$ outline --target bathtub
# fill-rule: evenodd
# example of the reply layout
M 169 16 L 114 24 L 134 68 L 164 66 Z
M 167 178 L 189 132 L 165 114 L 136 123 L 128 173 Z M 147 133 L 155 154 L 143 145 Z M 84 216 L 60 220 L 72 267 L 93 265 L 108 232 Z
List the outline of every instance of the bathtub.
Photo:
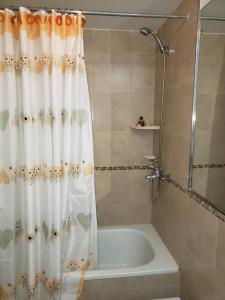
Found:
M 148 224 L 143 225 L 123 226 L 102 227 L 98 229 L 99 270 L 87 271 L 85 274 L 85 280 L 121 277 L 146 275 L 176 272 L 178 271 L 178 266 L 172 257 L 152 225 Z
M 99 267 L 99 270 L 85 271 L 85 279 L 86 285 L 84 299 L 101 299 L 103 292 L 105 300 L 110 294 L 110 299 L 114 299 L 111 294 L 119 291 L 124 294 L 115 294 L 115 299 L 124 299 L 128 298 L 130 291 L 146 292 L 147 297 L 142 299 L 152 299 L 167 297 L 179 297 L 179 277 L 178 266 L 152 225 L 147 224 L 141 225 L 100 227 L 98 231 Z M 71 272 L 65 276 L 64 293 L 70 294 L 73 289 L 74 281 L 77 277 L 77 272 Z M 138 294 L 137 299 L 143 298 Z M 66 297 L 62 299 L 71 299 Z M 123 290 L 125 285 L 126 290 Z
M 161 274 L 173 273 L 178 272 L 178 266 L 152 225 L 148 224 L 142 224 L 144 225 L 121 226 L 100 227 L 98 231 L 99 270 L 85 271 L 85 280 L 112 278 Z M 70 276 L 67 276 L 67 284 L 73 284 L 73 274 L 76 275 L 77 272 L 70 272 Z

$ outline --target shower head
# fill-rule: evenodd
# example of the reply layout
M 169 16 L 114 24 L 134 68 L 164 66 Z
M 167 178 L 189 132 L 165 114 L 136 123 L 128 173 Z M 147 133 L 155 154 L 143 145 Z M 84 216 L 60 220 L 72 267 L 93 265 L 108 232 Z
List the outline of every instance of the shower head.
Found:
M 149 28 L 145 27 L 144 27 L 140 29 L 140 33 L 144 35 L 144 36 L 148 36 L 150 34 L 151 30 Z
M 150 34 L 154 37 L 157 42 L 161 53 L 165 53 L 166 46 L 165 48 L 162 42 L 158 36 L 154 31 L 149 28 L 145 27 L 144 27 L 140 29 L 140 33 L 145 36 L 148 36 Z

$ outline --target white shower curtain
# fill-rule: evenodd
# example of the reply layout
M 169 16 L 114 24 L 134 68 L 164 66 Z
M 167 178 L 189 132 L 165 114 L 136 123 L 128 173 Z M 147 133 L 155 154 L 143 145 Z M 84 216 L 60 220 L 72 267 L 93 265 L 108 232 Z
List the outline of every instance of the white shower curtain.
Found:
M 22 7 L 17 15 L 9 10 L 0 11 L 0 299 L 36 300 L 59 299 L 63 279 L 62 272 L 78 271 L 81 277 L 75 286 L 79 297 L 84 271 L 89 268 L 93 268 L 97 262 L 97 233 L 93 165 L 93 148 L 91 115 L 83 49 L 83 31 L 84 19 L 82 15 L 61 15 L 53 10 L 51 14 L 41 11 L 34 14 Z

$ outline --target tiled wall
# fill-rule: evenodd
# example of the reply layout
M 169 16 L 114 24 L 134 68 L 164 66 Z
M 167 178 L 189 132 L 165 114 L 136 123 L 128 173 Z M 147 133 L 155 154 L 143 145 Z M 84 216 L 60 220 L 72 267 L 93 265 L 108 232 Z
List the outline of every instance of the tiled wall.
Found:
M 194 198 L 185 193 L 174 184 L 163 182 L 161 186 L 160 196 L 156 204 L 153 205 L 153 213 L 152 217 L 154 225 L 179 265 L 181 272 L 181 290 L 182 300 L 225 300 L 225 224 L 209 211 L 196 202 Z M 175 13 L 180 14 L 192 13 L 189 21 L 183 24 L 179 21 L 167 21 L 160 30 L 160 36 L 168 44 L 175 49 L 176 53 L 167 57 L 165 113 L 165 121 L 163 133 L 164 141 L 163 145 L 162 166 L 165 171 L 170 173 L 172 178 L 183 187 L 187 187 L 192 107 L 195 51 L 197 5 L 199 1 L 193 0 L 184 0 Z M 156 93 L 155 116 L 158 117 L 159 111 L 159 104 L 160 98 L 158 97 L 160 88 L 156 86 L 157 91 Z M 156 73 L 160 78 L 161 63 L 162 59 L 157 55 Z
M 179 273 L 178 273 L 164 274 L 159 274 L 140 276 L 134 276 L 119 278 L 109 278 L 103 279 L 89 280 L 85 281 L 83 294 L 80 300 L 145 300 L 173 297 L 179 296 Z
M 154 40 L 144 37 L 137 32 L 125 31 L 93 30 L 86 30 L 84 37 L 85 54 L 88 76 L 88 80 L 94 119 L 94 133 L 95 163 L 96 167 L 107 166 L 131 166 L 148 164 L 142 156 L 152 154 L 153 144 L 153 133 L 149 131 L 142 132 L 133 130 L 128 127 L 136 123 L 139 117 L 144 115 L 144 119 L 153 123 L 155 78 L 155 44 Z M 121 170 L 105 171 L 99 170 L 95 172 L 98 225 L 104 225 L 146 223 L 150 222 L 151 209 L 149 198 L 149 189 L 148 182 L 143 179 L 148 170 Z

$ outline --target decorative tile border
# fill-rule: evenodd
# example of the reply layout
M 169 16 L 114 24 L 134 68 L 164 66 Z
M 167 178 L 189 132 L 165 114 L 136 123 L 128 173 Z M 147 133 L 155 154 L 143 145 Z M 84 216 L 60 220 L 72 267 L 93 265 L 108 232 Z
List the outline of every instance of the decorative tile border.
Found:
M 219 219 L 224 222 L 225 222 L 225 214 L 224 214 L 216 208 L 214 207 L 206 201 L 205 200 L 204 198 L 197 194 L 192 191 L 191 191 L 186 188 L 182 186 L 174 180 L 173 179 L 169 179 L 168 182 L 172 184 L 178 189 L 187 195 L 203 207 L 209 211 Z
M 225 163 L 216 163 L 212 164 L 195 164 L 191 167 L 196 168 L 225 168 Z
M 135 166 L 105 166 L 99 167 L 101 166 L 95 166 L 95 171 L 105 171 L 122 170 L 144 170 L 149 169 L 152 167 L 148 165 L 137 165 Z

